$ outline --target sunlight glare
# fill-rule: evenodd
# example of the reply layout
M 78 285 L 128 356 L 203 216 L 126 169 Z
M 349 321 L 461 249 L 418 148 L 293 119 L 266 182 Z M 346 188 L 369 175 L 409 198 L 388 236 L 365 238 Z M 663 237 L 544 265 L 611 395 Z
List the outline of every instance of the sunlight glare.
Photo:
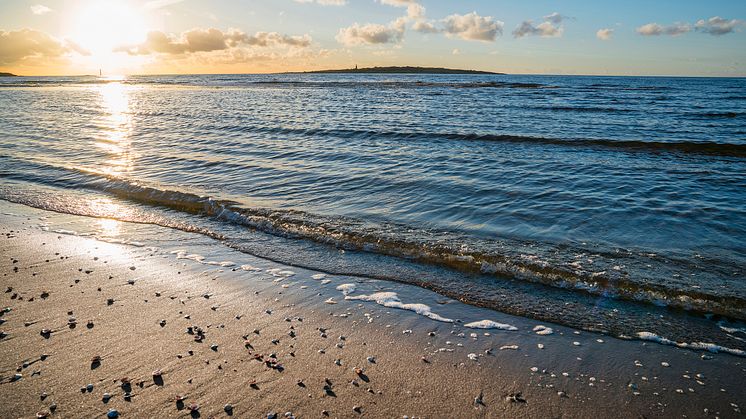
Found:
M 116 71 L 124 55 L 113 52 L 118 47 L 140 43 L 144 41 L 147 33 L 146 22 L 139 9 L 129 5 L 126 1 L 114 0 L 98 0 L 85 3 L 70 19 L 70 39 L 90 54 L 91 59 L 97 63 L 104 71 Z

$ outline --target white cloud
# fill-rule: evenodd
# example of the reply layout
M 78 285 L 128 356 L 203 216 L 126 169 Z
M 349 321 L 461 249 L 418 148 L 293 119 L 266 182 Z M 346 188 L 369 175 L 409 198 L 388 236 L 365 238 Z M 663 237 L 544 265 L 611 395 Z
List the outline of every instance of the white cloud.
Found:
M 165 7 L 182 2 L 184 0 L 150 0 L 143 5 L 146 10 L 152 10 L 159 9 Z
M 614 29 L 608 28 L 602 28 L 604 29 L 599 29 L 596 33 L 596 37 L 600 40 L 606 41 L 611 39 L 613 35 L 614 31 Z
M 41 4 L 31 5 L 30 8 L 31 12 L 35 15 L 42 15 L 53 11 L 52 9 L 44 5 Z
M 435 27 L 433 23 L 423 20 L 419 20 L 412 25 L 412 29 L 418 32 L 423 33 L 435 33 L 439 32 L 439 29 Z
M 565 17 L 558 13 L 555 12 L 543 17 L 543 22 L 535 26 L 532 20 L 523 21 L 513 32 L 514 38 L 519 38 L 527 36 L 556 37 L 561 37 L 564 30 L 562 23 Z
M 341 28 L 336 36 L 336 40 L 341 43 L 348 46 L 371 44 L 399 43 L 403 38 L 406 24 L 405 18 L 400 18 L 387 25 L 375 24 L 371 23 L 363 25 L 356 23 L 346 28 Z
M 504 23 L 495 19 L 490 16 L 481 16 L 474 12 L 464 15 L 453 14 L 442 20 L 444 25 L 443 32 L 450 37 L 455 37 L 466 40 L 490 41 L 494 41 L 497 36 L 502 34 Z
M 736 31 L 740 31 L 746 24 L 744 21 L 737 19 L 732 19 L 730 20 L 722 18 L 717 15 L 706 20 L 703 19 L 698 21 L 695 25 L 695 29 L 698 31 L 716 36 L 724 35 Z
M 302 48 L 310 46 L 312 38 L 308 35 L 296 36 L 283 35 L 276 32 L 258 32 L 252 35 L 247 34 L 239 30 L 231 29 L 225 32 L 214 28 L 205 29 L 197 28 L 183 33 L 178 37 L 159 31 L 152 31 L 148 33 L 145 42 L 137 45 L 126 45 L 115 48 L 115 52 L 125 52 L 132 55 L 167 54 L 183 54 L 201 52 L 221 51 L 241 46 L 262 47 L 272 47 L 283 46 L 293 48 Z
M 461 53 L 460 49 L 456 48 L 452 50 L 452 55 L 460 55 Z
M 664 35 L 677 36 L 691 31 L 692 29 L 691 25 L 687 23 L 676 23 L 672 25 L 665 26 L 655 23 L 649 23 L 636 28 L 636 32 L 644 36 L 657 36 Z
M 414 20 L 424 19 L 425 15 L 425 8 L 416 0 L 379 0 L 383 4 L 388 5 L 396 7 L 407 7 L 407 18 Z
M 347 0 L 295 0 L 296 2 L 301 3 L 317 3 L 321 5 L 328 6 L 342 6 L 347 4 Z

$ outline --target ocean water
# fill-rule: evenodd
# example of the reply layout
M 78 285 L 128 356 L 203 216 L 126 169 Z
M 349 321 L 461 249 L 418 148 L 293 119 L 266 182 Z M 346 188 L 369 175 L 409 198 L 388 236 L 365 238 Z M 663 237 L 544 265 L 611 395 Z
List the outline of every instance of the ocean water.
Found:
M 746 79 L 484 75 L 289 75 L 251 75 L 0 78 L 0 199 L 59 212 L 160 225 L 205 234 L 217 244 L 288 264 L 329 272 L 413 283 L 475 305 L 628 338 L 647 331 L 680 342 L 706 342 L 744 350 L 746 341 Z

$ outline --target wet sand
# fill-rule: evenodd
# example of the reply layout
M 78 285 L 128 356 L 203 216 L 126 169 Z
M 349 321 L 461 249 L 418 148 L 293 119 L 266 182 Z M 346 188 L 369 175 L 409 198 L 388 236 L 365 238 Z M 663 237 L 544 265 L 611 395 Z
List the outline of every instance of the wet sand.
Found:
M 7 308 L 0 319 L 0 417 L 34 417 L 39 412 L 49 412 L 51 417 L 105 417 L 112 408 L 122 417 L 266 417 L 272 413 L 282 417 L 742 417 L 746 396 L 742 384 L 746 373 L 745 358 L 678 348 L 634 340 L 624 340 L 475 308 L 411 286 L 356 278 L 313 275 L 320 273 L 275 264 L 223 249 L 219 255 L 201 253 L 205 260 L 171 248 L 107 243 L 91 238 L 40 230 L 37 216 L 43 212 L 5 203 L 0 218 L 0 305 Z M 377 292 L 395 292 L 403 303 L 424 303 L 437 315 L 457 321 L 449 323 L 363 299 L 345 299 L 344 291 L 357 298 Z M 468 328 L 464 325 L 483 319 L 512 326 L 518 330 Z M 185 246 L 189 246 L 190 234 L 183 233 Z M 404 306 L 422 312 L 422 306 Z

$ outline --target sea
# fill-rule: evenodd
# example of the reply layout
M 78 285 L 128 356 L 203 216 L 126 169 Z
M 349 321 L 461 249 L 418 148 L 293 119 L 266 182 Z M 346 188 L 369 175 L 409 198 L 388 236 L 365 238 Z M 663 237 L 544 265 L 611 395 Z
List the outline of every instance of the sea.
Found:
M 173 228 L 209 237 L 215 244 L 285 264 L 329 273 L 413 284 L 477 306 L 627 339 L 645 339 L 743 355 L 746 348 L 746 78 L 621 77 L 522 75 L 273 74 L 269 75 L 193 75 L 102 77 L 0 77 L 0 199 L 60 213 Z M 94 235 L 106 236 L 110 231 L 92 229 Z

